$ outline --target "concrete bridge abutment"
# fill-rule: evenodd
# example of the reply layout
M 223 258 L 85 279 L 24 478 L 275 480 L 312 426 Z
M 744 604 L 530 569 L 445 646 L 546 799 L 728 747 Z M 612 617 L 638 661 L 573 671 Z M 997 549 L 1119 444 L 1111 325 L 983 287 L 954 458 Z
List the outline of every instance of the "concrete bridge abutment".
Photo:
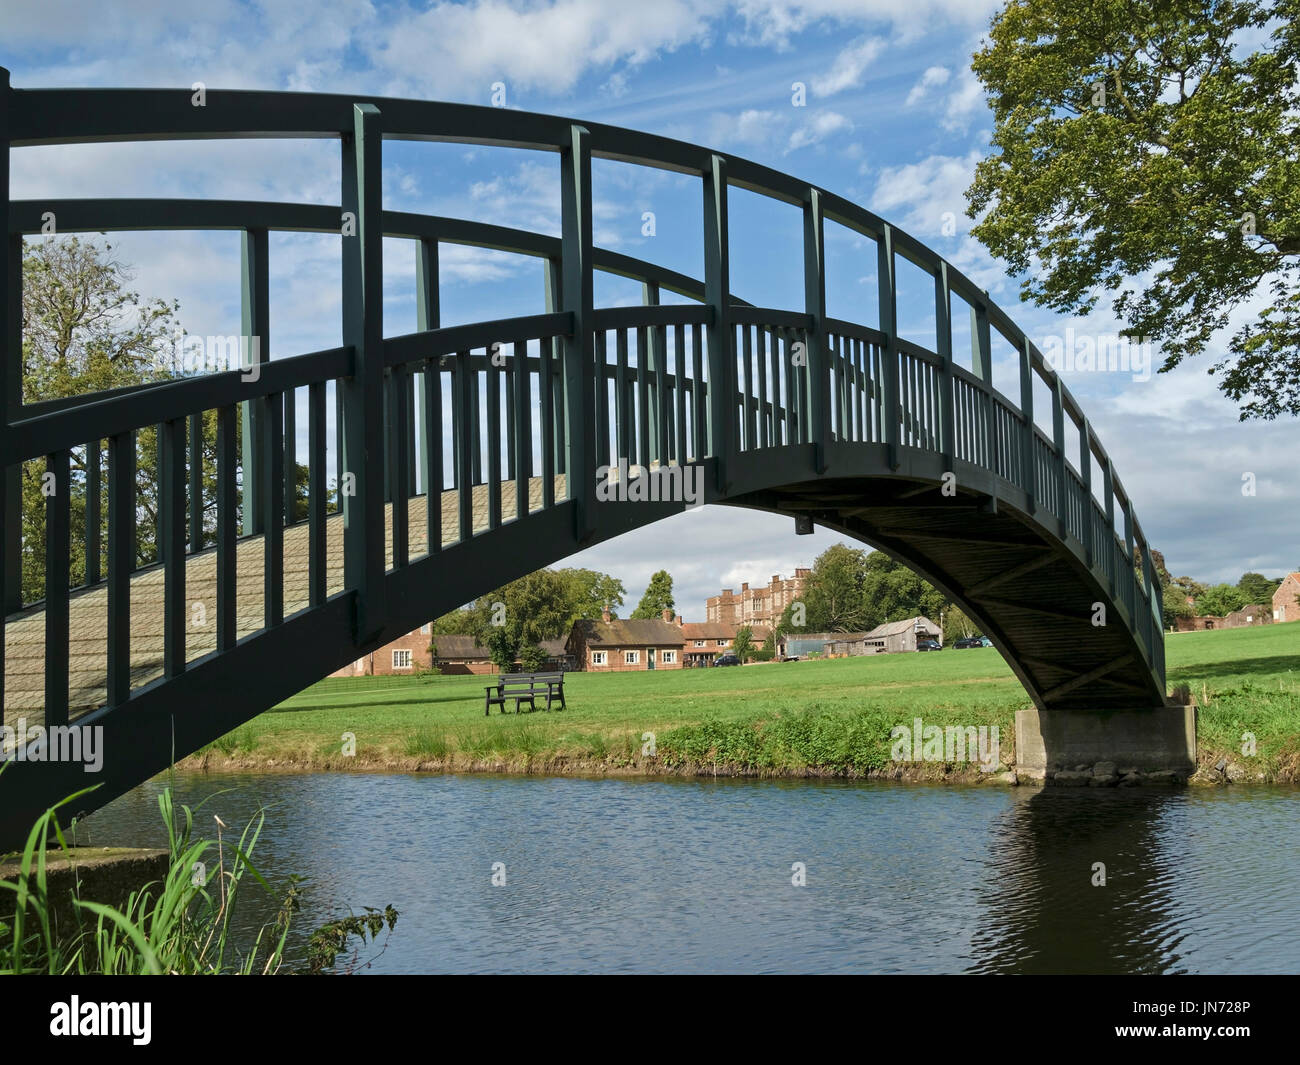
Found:
M 1196 763 L 1196 707 L 1171 705 L 1151 708 L 1088 710 L 1077 709 L 1021 710 L 1016 715 L 1016 773 L 1023 780 L 1059 786 L 1130 786 L 1146 783 L 1183 783 L 1194 772 Z

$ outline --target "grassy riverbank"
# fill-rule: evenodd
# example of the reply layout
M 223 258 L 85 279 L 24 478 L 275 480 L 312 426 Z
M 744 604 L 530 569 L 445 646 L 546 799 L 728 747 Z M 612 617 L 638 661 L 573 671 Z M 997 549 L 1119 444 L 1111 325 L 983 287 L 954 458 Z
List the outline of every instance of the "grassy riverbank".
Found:
M 1028 704 L 1023 689 L 994 649 L 748 666 L 743 668 L 616 674 L 570 674 L 566 679 L 567 711 L 483 716 L 483 677 L 348 678 L 324 680 L 182 762 L 185 768 L 492 770 L 543 773 L 743 773 L 765 775 L 897 775 L 889 756 L 891 727 L 921 717 L 926 725 L 999 726 L 1002 761 L 1014 762 L 1014 713 Z M 1300 783 L 1300 623 L 1178 635 L 1167 639 L 1170 685 L 1188 684 L 1199 706 L 1200 764 L 1234 763 L 1242 780 Z M 917 764 L 905 779 L 980 779 L 975 768 Z M 1241 756 L 1242 732 L 1254 732 L 1258 753 L 1252 759 Z M 646 732 L 653 732 L 657 758 L 641 756 Z M 343 733 L 355 734 L 355 756 L 343 754 Z

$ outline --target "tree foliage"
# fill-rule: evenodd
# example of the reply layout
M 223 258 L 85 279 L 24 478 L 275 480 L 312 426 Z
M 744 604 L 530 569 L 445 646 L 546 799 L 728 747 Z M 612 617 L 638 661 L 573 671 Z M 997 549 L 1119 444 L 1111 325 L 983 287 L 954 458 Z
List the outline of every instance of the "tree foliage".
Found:
M 673 583 L 671 575 L 665 570 L 659 570 L 652 575 L 645 592 L 631 616 L 634 619 L 654 619 L 660 617 L 664 609 L 673 610 L 675 606 L 673 596 Z
M 1274 592 L 1281 582 L 1281 578 L 1275 579 L 1270 579 L 1257 572 L 1248 572 L 1243 574 L 1238 582 L 1237 587 L 1241 592 L 1247 604 L 1270 602 Z
M 545 654 L 538 645 L 544 641 L 567 636 L 576 619 L 599 617 L 605 601 L 621 606 L 624 593 L 622 583 L 609 575 L 592 570 L 571 568 L 537 570 L 483 595 L 467 606 L 441 616 L 431 624 L 434 635 L 471 634 L 487 649 L 494 664 L 507 672 L 518 661 L 528 670 L 536 670 L 545 660 Z
M 749 661 L 754 655 L 756 649 L 753 639 L 753 629 L 749 626 L 740 626 L 733 641 L 732 651 L 742 663 Z
M 967 212 L 979 220 L 971 232 L 1022 278 L 1022 295 L 1058 311 L 1086 315 L 1107 292 L 1127 334 L 1163 344 L 1163 372 L 1202 352 L 1238 308 L 1263 296 L 1266 306 L 1230 337 L 1227 356 L 1213 366 L 1223 392 L 1239 404 L 1242 419 L 1300 414 L 1300 68 L 1300 0 L 1220 0 L 1212 5 L 1188 0 L 1010 0 L 997 16 L 972 65 L 994 109 L 993 154 L 978 163 Z

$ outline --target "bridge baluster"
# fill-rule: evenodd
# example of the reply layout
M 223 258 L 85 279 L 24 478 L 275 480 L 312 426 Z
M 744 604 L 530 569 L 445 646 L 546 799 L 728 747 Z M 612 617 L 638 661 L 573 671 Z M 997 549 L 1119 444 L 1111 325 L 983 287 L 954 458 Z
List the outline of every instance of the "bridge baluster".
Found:
M 164 565 L 164 605 L 162 618 L 164 642 L 164 675 L 169 678 L 179 676 L 186 668 L 186 629 L 189 613 L 186 602 L 186 419 L 168 419 L 159 427 L 158 508 L 158 529 L 159 553 Z
M 443 390 L 440 358 L 432 358 L 426 361 L 421 380 L 420 396 L 422 485 L 426 494 L 426 528 L 427 552 L 431 555 L 442 550 L 442 496 L 444 488 L 443 426 L 442 409 Z
M 216 639 L 218 652 L 227 651 L 237 643 L 236 610 L 236 535 L 237 499 L 236 474 L 237 461 L 236 444 L 236 408 L 232 406 L 218 408 L 216 431 Z
M 264 624 L 268 629 L 282 623 L 284 615 L 284 536 L 285 490 L 282 456 L 284 444 L 283 395 L 272 394 L 257 400 L 263 429 L 263 437 L 259 465 L 259 476 L 261 496 L 261 514 L 264 549 L 263 588 L 264 602 Z M 380 545 L 382 565 L 382 526 Z
M 326 547 L 326 382 L 318 381 L 308 386 L 308 603 L 313 607 L 323 604 L 327 596 L 326 579 L 327 552 Z
M 106 701 L 109 706 L 119 705 L 128 699 L 130 691 L 130 577 L 136 561 L 136 472 L 137 460 L 135 431 L 128 431 L 109 437 L 108 543 L 107 548 L 107 648 Z M 228 433 L 226 441 L 233 459 L 234 431 Z M 232 461 L 228 488 L 233 502 L 234 478 Z M 233 506 L 229 511 L 233 521 Z
M 628 376 L 628 354 L 627 331 L 624 327 L 615 330 L 614 414 L 616 451 L 609 463 L 613 466 L 626 458 L 630 464 L 635 462 L 631 438 L 634 425 L 629 409 L 630 394 Z M 602 334 L 602 351 L 604 337 L 608 334 Z
M 44 498 L 45 512 L 45 692 L 44 723 L 47 728 L 68 723 L 69 671 L 70 493 L 70 450 L 62 450 L 47 456 L 46 469 L 53 490 Z
M 486 364 L 485 377 L 485 391 L 487 422 L 486 439 L 488 463 L 486 489 L 487 500 L 488 530 L 494 530 L 501 525 L 501 447 L 502 414 L 500 380 L 501 372 L 489 359 Z
M 687 379 L 686 362 L 685 325 L 678 324 L 674 328 L 674 379 L 675 435 L 675 455 L 678 463 L 683 466 L 687 461 L 689 452 L 687 447 L 688 429 L 686 410 Z
M 653 448 L 650 426 L 650 369 L 647 364 L 648 356 L 648 327 L 639 326 L 636 333 L 637 364 L 635 381 L 637 414 L 636 418 L 637 460 L 643 468 L 649 469 Z
M 453 397 L 454 438 L 456 442 L 455 465 L 455 483 L 458 505 L 458 541 L 466 542 L 473 536 L 473 489 L 475 480 L 471 453 L 477 451 L 476 418 L 473 405 L 476 401 L 472 386 L 473 374 L 470 351 L 457 352 L 452 378 Z
M 388 440 L 391 459 L 392 517 L 392 551 L 394 568 L 403 568 L 409 563 L 409 509 L 408 505 L 410 460 L 409 439 L 409 409 L 407 401 L 409 379 L 405 365 L 397 365 L 391 368 L 389 389 L 391 397 Z
M 516 520 L 521 520 L 529 514 L 529 485 L 532 468 L 532 421 L 531 376 L 528 361 L 527 340 L 522 338 L 514 341 L 514 387 L 516 431 L 513 452 L 513 460 L 515 476 Z M 548 342 L 543 339 L 539 344 L 544 345 Z
M 102 511 L 101 458 L 101 441 L 97 439 L 86 444 L 85 452 L 86 488 L 84 540 L 85 575 L 84 585 L 90 588 L 101 581 L 101 533 Z

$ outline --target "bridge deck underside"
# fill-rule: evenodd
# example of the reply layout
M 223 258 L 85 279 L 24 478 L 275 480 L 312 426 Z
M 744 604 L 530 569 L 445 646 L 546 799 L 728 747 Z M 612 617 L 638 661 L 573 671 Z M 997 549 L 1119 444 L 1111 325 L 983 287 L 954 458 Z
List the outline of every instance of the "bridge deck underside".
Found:
M 1131 625 L 1107 591 L 1071 551 L 1027 517 L 1004 506 L 991 508 L 988 498 L 965 493 L 945 498 L 937 486 L 846 479 L 796 484 L 757 494 L 746 505 L 816 516 L 816 522 L 883 549 L 921 573 L 961 604 L 991 638 L 1041 709 L 1104 709 L 1162 705 L 1166 696 L 1136 646 Z
M 103 706 L 106 696 L 107 644 L 107 591 L 102 585 L 74 594 L 70 608 L 69 706 L 72 716 Z M 5 629 L 6 651 L 5 722 L 12 725 L 20 715 L 35 725 L 43 714 L 45 666 L 44 613 L 38 605 L 8 619 Z M 154 566 L 134 574 L 131 581 L 131 675 L 134 688 L 163 676 L 164 567 Z M 210 550 L 186 557 L 185 576 L 188 623 L 186 629 L 187 662 L 216 651 L 217 581 L 215 552 Z M 236 548 L 236 630 L 240 640 L 265 628 L 264 539 L 261 535 L 242 538 Z M 309 607 L 308 523 L 300 522 L 284 529 L 284 617 Z M 329 597 L 343 590 L 343 515 L 334 513 L 326 519 L 326 593 Z M 428 506 L 424 495 L 407 500 L 411 558 L 426 554 Z M 459 542 L 459 494 L 453 490 L 441 494 L 442 546 Z M 472 530 L 476 535 L 489 529 L 488 485 L 476 485 L 472 496 Z M 502 521 L 512 521 L 516 514 L 516 483 L 500 482 Z M 393 507 L 385 506 L 387 567 L 393 562 Z M 529 479 L 529 512 L 541 509 L 542 479 Z M 564 498 L 565 476 L 555 476 L 555 499 Z

